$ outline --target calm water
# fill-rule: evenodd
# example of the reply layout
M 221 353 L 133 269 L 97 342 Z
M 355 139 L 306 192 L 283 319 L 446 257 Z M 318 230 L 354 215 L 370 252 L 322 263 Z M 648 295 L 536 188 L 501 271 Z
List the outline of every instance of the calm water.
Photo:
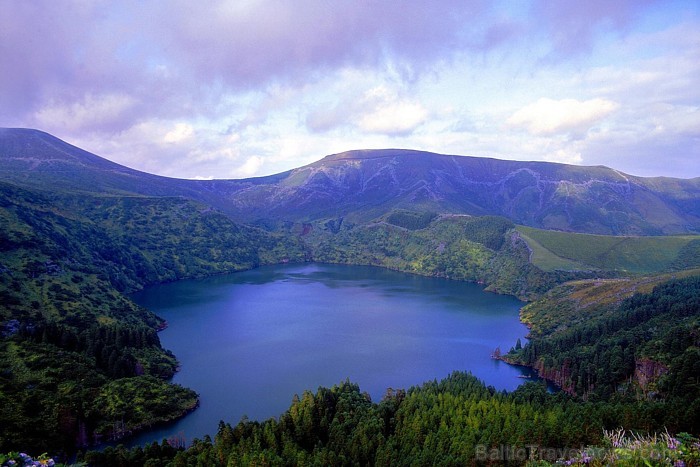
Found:
M 377 268 L 333 265 L 306 264 L 268 267 L 245 272 L 199 280 L 183 281 L 152 287 L 133 296 L 134 300 L 166 319 L 170 326 L 160 334 L 163 346 L 173 351 L 181 363 L 181 369 L 173 381 L 196 390 L 201 398 L 200 408 L 176 423 L 144 434 L 133 440 L 132 444 L 141 444 L 180 433 L 189 441 L 207 434 L 214 435 L 220 419 L 236 424 L 243 415 L 260 420 L 277 416 L 289 407 L 294 394 L 336 384 L 348 378 L 378 402 L 387 388 L 404 388 L 445 377 L 455 370 L 469 371 L 495 388 L 511 390 L 523 382 L 521 370 L 491 359 L 490 354 L 498 345 L 506 351 L 528 332 L 518 319 L 518 311 L 523 303 L 513 298 L 484 292 L 479 285 L 409 275 Z

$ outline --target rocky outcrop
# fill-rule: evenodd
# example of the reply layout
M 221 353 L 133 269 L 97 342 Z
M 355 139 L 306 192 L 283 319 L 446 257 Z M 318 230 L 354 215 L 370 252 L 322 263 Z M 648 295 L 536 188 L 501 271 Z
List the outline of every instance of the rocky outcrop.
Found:
M 634 383 L 641 391 L 645 398 L 652 398 L 656 392 L 656 384 L 661 377 L 667 374 L 669 370 L 668 366 L 660 362 L 647 358 L 642 358 L 635 361 L 635 369 L 633 379 Z

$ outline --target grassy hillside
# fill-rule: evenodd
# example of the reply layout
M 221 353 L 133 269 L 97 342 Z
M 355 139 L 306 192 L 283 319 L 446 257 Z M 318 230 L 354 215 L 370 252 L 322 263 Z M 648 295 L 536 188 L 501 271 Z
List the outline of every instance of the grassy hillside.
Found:
M 518 230 L 532 252 L 531 260 L 533 264 L 545 271 L 564 270 L 610 270 L 636 274 L 647 274 L 676 269 L 685 269 L 700 266 L 700 236 L 631 237 L 627 236 L 606 236 L 542 230 L 518 225 Z
M 555 335 L 559 332 L 565 331 L 571 327 L 598 318 L 607 314 L 624 300 L 636 294 L 647 294 L 652 292 L 655 287 L 672 280 L 700 275 L 700 269 L 689 270 L 650 276 L 643 276 L 631 278 L 599 279 L 587 279 L 570 281 L 553 288 L 540 298 L 528 304 L 520 310 L 520 318 L 529 328 L 531 337 L 540 337 L 548 335 Z

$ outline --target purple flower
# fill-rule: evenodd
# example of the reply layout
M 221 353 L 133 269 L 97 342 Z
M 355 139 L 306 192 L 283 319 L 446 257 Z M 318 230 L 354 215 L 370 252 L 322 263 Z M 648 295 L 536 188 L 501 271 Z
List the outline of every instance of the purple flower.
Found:
M 667 443 L 668 448 L 673 450 L 677 449 L 680 445 L 680 442 L 676 439 L 672 437 L 669 437 Z

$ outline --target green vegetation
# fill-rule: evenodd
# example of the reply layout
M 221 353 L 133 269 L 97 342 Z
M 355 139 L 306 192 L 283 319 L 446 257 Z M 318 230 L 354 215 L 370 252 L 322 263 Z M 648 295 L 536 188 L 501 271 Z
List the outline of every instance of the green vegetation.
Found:
M 700 266 L 700 238 L 696 236 L 632 237 L 620 237 L 541 230 L 518 225 L 518 230 L 532 251 L 532 263 L 544 271 L 593 269 L 606 271 L 610 270 L 642 274 L 655 273 L 673 269 L 686 269 Z
M 682 407 L 671 408 L 663 403 L 630 401 L 580 402 L 564 394 L 548 394 L 543 384 L 529 382 L 510 394 L 500 393 L 484 385 L 472 376 L 464 373 L 455 373 L 440 382 L 430 382 L 406 391 L 389 389 L 381 402 L 375 403 L 354 384 L 346 381 L 331 388 L 319 388 L 316 393 L 307 391 L 293 399 L 290 408 L 278 417 L 261 422 L 244 419 L 234 426 L 221 421 L 215 439 L 195 440 L 188 449 L 177 449 L 178 441 L 129 450 L 122 447 L 84 454 L 80 457 L 92 465 L 146 465 L 151 458 L 164 465 L 180 466 L 201 465 L 501 465 L 509 459 L 513 465 L 521 465 L 530 458 L 554 462 L 565 454 L 576 454 L 578 446 L 604 445 L 608 439 L 605 430 L 613 430 L 622 419 L 628 427 L 646 432 L 665 432 L 664 425 L 672 422 Z M 693 437 L 664 438 L 694 443 Z
M 545 272 L 529 263 L 529 251 L 510 221 L 504 218 L 491 216 L 478 217 L 445 215 L 434 219 L 426 228 L 411 230 L 384 222 L 357 225 L 346 222 L 342 223 L 341 228 L 329 228 L 329 221 L 311 224 L 302 232 L 304 241 L 307 246 L 313 260 L 321 262 L 379 266 L 411 273 L 460 280 L 474 281 L 487 284 L 488 290 L 514 295 L 524 299 L 531 299 L 540 295 L 553 286 L 566 280 L 592 276 L 586 272 Z M 419 217 L 411 214 L 411 219 Z
M 655 287 L 671 280 L 700 275 L 700 269 L 690 270 L 651 276 L 611 279 L 593 279 L 569 281 L 548 291 L 545 295 L 521 309 L 520 318 L 529 328 L 531 337 L 539 337 L 567 329 L 572 325 L 586 322 L 611 313 L 624 299 L 629 298 L 635 294 L 647 294 L 652 292 Z
M 390 224 L 405 228 L 411 230 L 425 229 L 436 216 L 436 214 L 432 212 L 418 212 L 403 210 L 394 210 L 387 216 L 386 221 Z
M 700 420 L 700 327 L 700 275 L 669 281 L 655 287 L 651 293 L 633 295 L 618 303 L 600 304 L 598 310 L 582 319 L 580 315 L 563 313 L 553 317 L 540 311 L 528 315 L 534 329 L 533 339 L 520 349 L 514 349 L 504 358 L 508 361 L 536 368 L 540 374 L 554 381 L 568 392 L 594 399 L 606 399 L 627 394 L 631 397 L 647 399 L 672 399 L 684 402 L 684 412 L 679 414 L 676 424 L 688 424 L 694 431 L 700 428 L 692 424 Z M 548 308 L 552 307 L 550 294 Z
M 197 406 L 197 395 L 192 391 L 167 382 L 177 369 L 176 357 L 161 347 L 156 331 L 165 325 L 161 319 L 133 303 L 123 294 L 151 283 L 246 269 L 262 264 L 306 258 L 300 242 L 233 223 L 229 218 L 196 203 L 178 198 L 109 197 L 74 196 L 66 193 L 43 194 L 0 183 L 0 356 L 0 450 L 31 448 L 56 453 L 100 441 L 115 439 L 148 426 L 177 418 Z

